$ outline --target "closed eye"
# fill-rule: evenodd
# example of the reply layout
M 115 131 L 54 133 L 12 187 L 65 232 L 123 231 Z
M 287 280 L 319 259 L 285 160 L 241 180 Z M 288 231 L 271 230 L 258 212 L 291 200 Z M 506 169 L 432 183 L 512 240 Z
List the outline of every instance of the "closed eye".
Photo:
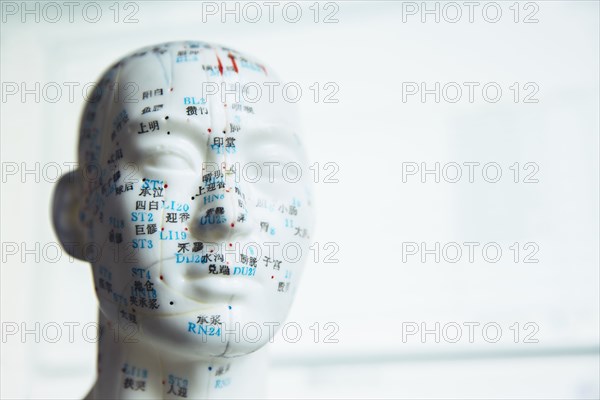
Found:
M 144 158 L 144 165 L 153 168 L 165 170 L 185 170 L 194 171 L 194 164 L 185 155 L 172 151 L 162 151 L 160 152 L 152 153 Z

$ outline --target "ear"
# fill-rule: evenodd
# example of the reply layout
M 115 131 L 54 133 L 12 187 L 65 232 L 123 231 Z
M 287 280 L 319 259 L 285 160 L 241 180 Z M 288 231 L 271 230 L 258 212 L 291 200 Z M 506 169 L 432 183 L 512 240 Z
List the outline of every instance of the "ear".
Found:
M 80 170 L 76 169 L 62 176 L 56 186 L 54 191 L 52 207 L 52 215 L 54 230 L 66 252 L 77 259 L 85 260 L 82 250 L 85 244 L 84 226 L 79 217 L 83 186 L 82 181 L 82 174 Z

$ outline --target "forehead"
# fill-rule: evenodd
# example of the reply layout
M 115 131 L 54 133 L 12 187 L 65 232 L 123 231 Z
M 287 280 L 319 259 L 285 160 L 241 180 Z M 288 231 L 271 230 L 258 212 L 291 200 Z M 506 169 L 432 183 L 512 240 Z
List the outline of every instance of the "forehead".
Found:
M 86 151 L 119 141 L 123 145 L 142 146 L 173 142 L 172 137 L 183 137 L 192 143 L 209 145 L 215 137 L 222 137 L 224 142 L 229 138 L 234 138 L 238 145 L 245 143 L 255 143 L 257 138 L 271 137 L 272 142 L 300 146 L 296 136 L 297 120 L 294 104 L 277 95 L 282 83 L 275 72 L 258 60 L 222 46 L 190 41 L 169 43 L 143 49 L 129 55 L 112 66 L 103 76 L 98 85 L 96 101 L 89 103 L 84 114 L 80 142 L 80 151 Z

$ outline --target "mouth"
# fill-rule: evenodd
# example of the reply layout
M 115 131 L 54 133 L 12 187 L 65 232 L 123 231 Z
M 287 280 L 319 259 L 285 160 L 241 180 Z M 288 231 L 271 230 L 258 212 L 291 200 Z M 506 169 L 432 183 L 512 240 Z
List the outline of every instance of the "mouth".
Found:
M 249 268 L 237 265 L 230 265 L 225 262 L 201 262 L 195 258 L 185 258 L 174 256 L 157 262 L 163 284 L 193 300 L 204 303 L 223 302 L 229 301 L 234 297 L 245 297 L 259 285 L 254 273 L 250 273 Z
M 221 302 L 230 301 L 234 296 L 238 298 L 247 296 L 250 288 L 248 286 L 253 284 L 246 280 L 237 278 L 209 277 L 207 278 L 202 278 L 191 281 L 185 281 L 180 287 L 181 292 L 188 297 L 197 301 L 206 302 Z

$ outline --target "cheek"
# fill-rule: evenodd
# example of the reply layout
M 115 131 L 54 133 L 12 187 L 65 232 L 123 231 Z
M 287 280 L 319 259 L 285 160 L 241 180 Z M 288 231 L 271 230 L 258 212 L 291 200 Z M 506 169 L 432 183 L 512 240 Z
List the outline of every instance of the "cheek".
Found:
M 290 190 L 284 191 L 285 195 L 276 196 L 272 193 L 283 193 L 277 189 L 268 193 L 264 189 L 260 192 L 256 191 L 258 197 L 255 202 L 253 211 L 260 226 L 259 238 L 262 245 L 263 256 L 259 265 L 259 272 L 267 282 L 265 295 L 276 297 L 286 305 L 290 303 L 310 252 L 309 241 L 312 217 L 308 199 L 299 191 L 294 192 Z
M 123 175 L 118 179 L 90 196 L 90 206 L 94 213 L 92 232 L 94 242 L 100 250 L 100 256 L 93 261 L 95 283 L 99 299 L 125 308 L 130 305 L 131 297 L 135 295 L 135 290 L 141 292 L 138 287 L 146 288 L 151 284 L 159 282 L 159 271 L 148 267 L 156 264 L 160 257 L 159 239 L 161 211 L 165 188 L 161 182 L 153 182 L 133 174 Z M 144 303 L 148 308 L 155 303 L 153 296 L 146 296 Z M 140 282 L 136 290 L 136 281 Z

